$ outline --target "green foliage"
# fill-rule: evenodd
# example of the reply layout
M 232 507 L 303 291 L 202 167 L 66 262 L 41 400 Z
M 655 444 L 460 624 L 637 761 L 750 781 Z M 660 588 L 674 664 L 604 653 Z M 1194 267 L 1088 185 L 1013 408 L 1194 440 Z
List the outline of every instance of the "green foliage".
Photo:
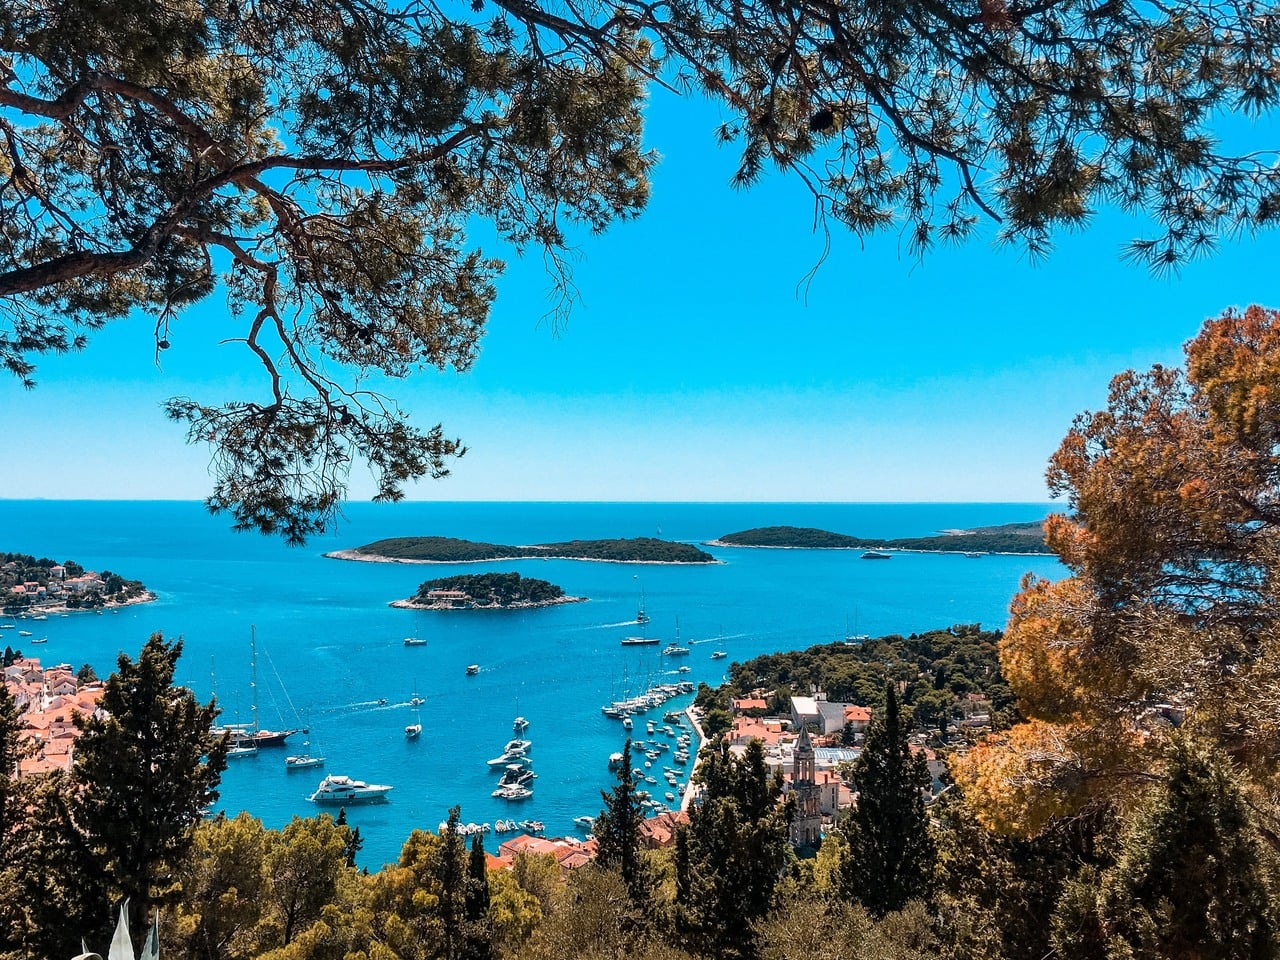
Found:
M 1280 953 L 1274 893 L 1262 864 L 1262 848 L 1240 788 L 1228 766 L 1205 746 L 1179 736 L 1171 743 L 1168 775 L 1124 835 L 1116 864 L 1103 873 L 1096 903 L 1097 917 L 1109 956 L 1126 960 L 1229 960 L 1244 957 L 1266 960 Z M 1056 942 L 1061 946 L 1068 938 L 1059 935 Z
M 914 718 L 918 725 L 934 726 L 941 713 L 950 713 L 963 692 L 978 692 L 991 702 L 997 726 L 1012 708 L 1013 698 L 1001 672 L 998 652 L 999 632 L 982 630 L 979 625 L 956 625 L 946 630 L 936 630 L 904 637 L 888 636 L 853 644 L 838 643 L 819 645 L 803 650 L 764 655 L 730 666 L 729 681 L 721 687 L 718 696 L 726 706 L 730 698 L 743 698 L 761 687 L 781 694 L 770 696 L 780 702 L 770 704 L 770 711 L 788 713 L 790 693 L 806 693 L 813 686 L 825 691 L 832 701 L 857 703 L 878 710 L 882 709 L 886 677 L 906 682 L 902 703 L 914 710 L 917 703 L 923 704 L 923 712 Z
M 759 960 L 907 960 L 932 960 L 937 956 L 935 940 L 929 915 L 919 902 L 877 920 L 859 905 L 838 901 L 814 903 L 801 892 L 758 926 Z
M 733 716 L 729 711 L 718 708 L 712 708 L 704 713 L 701 720 L 701 724 L 705 737 L 712 739 L 729 731 L 733 725 Z
M 0 612 L 17 612 L 32 607 L 35 597 L 13 594 L 11 588 L 22 583 L 34 582 L 46 587 L 60 579 L 52 576 L 51 568 L 61 565 L 65 568 L 66 577 L 75 577 L 85 573 L 84 568 L 70 560 L 60 563 L 47 557 L 39 558 L 23 553 L 0 552 Z M 121 603 L 146 594 L 146 588 L 140 581 L 126 579 L 117 574 L 104 570 L 99 575 L 105 584 L 101 590 L 82 595 L 63 593 L 49 593 L 46 599 L 64 603 L 71 608 L 86 606 L 100 606 L 106 603 Z
M 842 887 L 845 898 L 862 903 L 876 918 L 903 908 L 908 902 L 925 898 L 930 891 L 935 855 L 922 795 L 931 781 L 923 754 L 911 755 L 907 730 L 900 716 L 894 685 L 887 685 L 885 710 L 872 720 L 862 752 L 854 763 L 851 785 L 857 796 L 855 805 L 841 825 L 849 849 L 842 872 Z
M 616 772 L 616 783 L 612 791 L 601 793 L 605 806 L 596 819 L 592 829 L 597 842 L 596 862 L 601 868 L 617 870 L 626 885 L 630 899 L 639 907 L 647 905 L 650 899 L 652 882 L 640 845 L 640 826 L 644 819 L 644 812 L 632 774 L 631 741 L 629 737 L 623 746 L 621 763 Z
M 523 577 L 518 573 L 496 573 L 462 575 L 433 579 L 420 584 L 413 600 L 419 603 L 429 603 L 428 592 L 435 590 L 455 590 L 465 592 L 471 599 L 470 603 L 475 606 L 486 607 L 499 607 L 517 604 L 537 604 L 554 602 L 565 596 L 562 588 L 545 580 Z
M 730 753 L 721 740 L 706 747 L 697 775 L 703 789 L 699 804 L 690 811 L 690 821 L 677 832 L 674 921 L 677 932 L 694 952 L 716 957 L 751 957 L 755 950 L 754 923 L 764 918 L 775 905 L 775 892 L 791 855 L 789 832 L 794 803 L 791 797 L 782 803 L 780 779 L 769 774 L 760 741 L 753 741 L 741 757 Z
M 88 855 L 82 869 L 100 874 L 109 883 L 112 905 L 127 897 L 132 905 L 131 922 L 138 943 L 152 908 L 174 902 L 180 892 L 175 873 L 191 845 L 191 828 L 199 821 L 203 807 L 217 798 L 216 788 L 225 765 L 225 743 L 209 731 L 217 712 L 212 705 L 199 705 L 190 690 L 172 685 L 174 670 L 183 646 L 180 640 L 168 645 L 158 632 L 149 638 L 135 662 L 121 653 L 100 702 L 103 713 L 75 719 L 81 730 L 72 770 L 73 790 L 69 804 Z M 106 904 L 100 904 L 98 917 L 106 918 Z M 85 928 L 105 935 L 100 919 L 99 926 Z
M 1049 552 L 1044 540 L 1042 523 L 1009 524 L 938 536 L 894 539 L 863 538 L 816 529 L 781 526 L 759 528 L 723 535 L 716 542 L 733 546 L 776 547 L 816 549 L 868 549 L 883 548 L 924 551 L 963 552 L 991 552 L 1029 554 L 1044 554 Z
M 354 549 L 355 553 L 398 559 L 427 560 L 442 562 L 461 562 L 485 560 L 531 558 L 583 559 L 628 562 L 698 563 L 716 562 L 714 557 L 692 545 L 650 538 L 603 540 L 581 540 L 525 546 L 500 545 L 441 537 L 405 537 L 380 540 Z

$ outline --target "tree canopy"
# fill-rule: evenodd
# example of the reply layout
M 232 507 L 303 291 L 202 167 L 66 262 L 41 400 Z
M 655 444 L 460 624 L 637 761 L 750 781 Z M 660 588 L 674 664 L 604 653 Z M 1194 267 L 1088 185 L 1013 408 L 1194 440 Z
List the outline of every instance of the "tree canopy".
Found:
M 0 11 L 0 364 L 29 385 L 41 355 L 82 348 L 91 332 L 135 310 L 153 317 L 156 356 L 183 340 L 177 321 L 187 307 L 220 291 L 227 299 L 226 338 L 239 341 L 264 368 L 263 391 L 250 399 L 171 398 L 166 413 L 212 450 L 211 510 L 229 512 L 238 528 L 278 533 L 295 543 L 326 527 L 342 499 L 351 462 L 368 462 L 381 500 L 398 500 L 411 479 L 442 476 L 465 447 L 440 426 L 420 429 L 386 392 L 388 383 L 423 368 L 466 370 L 474 363 L 502 264 L 467 239 L 469 225 L 486 220 L 506 242 L 542 252 L 565 304 L 574 296 L 565 255 L 575 229 L 598 230 L 643 208 L 655 154 L 642 146 L 642 106 L 649 85 L 696 88 L 723 102 L 729 117 L 719 136 L 742 151 L 736 182 L 749 185 L 771 166 L 798 175 L 813 193 L 820 215 L 861 234 L 898 229 L 914 252 L 971 235 L 981 219 L 998 224 L 1000 239 L 1042 255 L 1056 230 L 1079 227 L 1103 203 L 1145 213 L 1151 228 L 1129 252 L 1156 269 L 1209 250 L 1218 236 L 1270 227 L 1280 214 L 1280 171 L 1270 153 L 1220 142 L 1219 118 L 1236 111 L 1260 113 L 1276 105 L 1280 16 L 1254 4 L 985 0 L 956 4 L 828 3 L 823 0 L 655 5 L 637 0 L 565 5 L 526 0 L 474 0 L 469 4 L 212 0 L 200 3 L 11 2 Z
M 1069 499 L 1073 515 L 1049 518 L 1048 540 L 1073 574 L 1055 583 L 1029 579 L 1015 599 L 999 655 L 1025 721 L 975 750 L 953 770 L 992 826 L 1033 833 L 1051 817 L 1127 798 L 1163 769 L 1163 750 L 1177 727 L 1204 739 L 1241 767 L 1247 781 L 1273 797 L 1280 730 L 1275 721 L 1280 672 L 1277 594 L 1280 464 L 1280 312 L 1252 307 L 1210 320 L 1187 346 L 1185 370 L 1156 367 L 1145 373 L 1126 372 L 1114 378 L 1106 410 L 1081 415 L 1050 462 L 1049 483 Z

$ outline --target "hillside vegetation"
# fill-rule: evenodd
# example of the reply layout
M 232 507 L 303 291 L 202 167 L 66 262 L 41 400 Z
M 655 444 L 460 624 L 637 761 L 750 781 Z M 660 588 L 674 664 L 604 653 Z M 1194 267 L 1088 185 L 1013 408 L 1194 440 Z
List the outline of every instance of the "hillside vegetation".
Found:
M 926 537 L 886 539 L 880 538 L 863 538 L 812 528 L 777 526 L 757 528 L 721 536 L 714 543 L 729 546 L 778 547 L 818 549 L 874 549 L 881 548 L 926 551 L 957 552 L 1049 553 L 1044 541 L 1043 524 L 1037 521 L 987 527 Z
M 714 557 L 693 545 L 651 538 L 600 540 L 580 540 L 524 546 L 510 546 L 433 536 L 384 539 L 352 549 L 349 553 L 370 559 L 379 559 L 454 562 L 519 559 L 536 557 L 627 562 L 702 563 L 716 562 Z
M 522 577 L 518 572 L 462 575 L 433 579 L 422 583 L 411 600 L 414 604 L 428 605 L 434 602 L 429 595 L 432 591 L 462 591 L 470 598 L 468 605 L 476 607 L 500 607 L 538 605 L 556 603 L 566 599 L 564 591 L 560 586 L 540 579 Z

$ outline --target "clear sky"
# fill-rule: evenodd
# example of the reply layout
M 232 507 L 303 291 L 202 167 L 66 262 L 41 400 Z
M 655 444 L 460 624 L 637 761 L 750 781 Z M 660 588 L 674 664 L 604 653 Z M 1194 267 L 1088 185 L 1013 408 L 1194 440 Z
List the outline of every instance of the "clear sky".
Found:
M 1104 213 L 1085 233 L 1061 237 L 1049 262 L 1032 266 L 1017 251 L 992 246 L 993 230 L 961 247 L 939 248 L 918 264 L 891 234 L 865 242 L 835 227 L 831 252 L 808 284 L 804 281 L 823 253 L 824 238 L 813 230 L 813 202 L 800 185 L 775 173 L 747 193 L 729 187 L 736 153 L 713 144 L 718 108 L 658 94 L 651 105 L 648 141 L 662 153 L 648 210 L 640 219 L 579 240 L 575 273 L 583 301 L 558 331 L 546 318 L 550 285 L 538 256 L 510 261 L 477 365 L 468 375 L 428 372 L 396 385 L 392 392 L 425 428 L 440 421 L 471 448 L 444 482 L 423 481 L 408 492 L 412 499 L 879 501 L 1045 501 L 1044 464 L 1077 413 L 1103 405 L 1110 376 L 1124 368 L 1179 363 L 1182 345 L 1208 316 L 1253 302 L 1280 307 L 1278 236 L 1224 242 L 1216 256 L 1159 279 L 1120 260 L 1120 249 L 1141 227 Z M 207 450 L 184 446 L 182 428 L 164 421 L 159 405 L 169 396 L 187 395 L 211 402 L 262 397 L 266 388 L 237 344 L 219 344 L 238 330 L 217 296 L 189 312 L 172 330 L 163 370 L 153 363 L 151 322 L 143 316 L 112 324 L 81 354 L 42 360 L 34 392 L 0 379 L 4 448 L 0 497 L 197 499 L 208 493 Z M 359 465 L 352 474 L 353 497 L 367 496 L 373 486 Z

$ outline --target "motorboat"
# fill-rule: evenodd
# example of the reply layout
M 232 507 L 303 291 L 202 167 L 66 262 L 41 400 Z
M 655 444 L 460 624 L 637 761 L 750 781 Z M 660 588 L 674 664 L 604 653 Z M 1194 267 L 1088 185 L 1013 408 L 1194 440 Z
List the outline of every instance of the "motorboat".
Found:
M 619 752 L 615 752 L 610 754 L 608 762 L 609 769 L 618 769 L 622 764 L 624 757 L 623 753 Z
M 422 725 L 419 721 L 411 724 L 406 725 L 404 729 L 405 735 L 407 739 L 415 739 L 420 736 L 422 729 Z
M 633 722 L 630 716 L 625 716 L 622 721 L 622 724 L 625 729 L 630 730 L 633 728 Z
M 471 664 L 466 667 L 466 672 L 465 670 L 467 676 L 473 676 L 478 674 L 480 670 L 479 664 Z
M 512 801 L 524 800 L 532 797 L 533 791 L 527 787 L 516 785 L 511 785 L 507 786 L 501 786 L 490 794 L 496 798 Z
M 711 655 L 711 659 L 715 660 L 720 659 L 727 657 L 727 652 L 720 650 L 716 650 Z
M 30 643 L 36 644 L 40 644 L 45 643 L 49 640 L 47 636 L 45 637 L 33 638 Z
M 19 636 L 29 637 L 32 636 L 32 631 L 24 630 L 19 630 L 18 633 Z
M 404 646 L 409 647 L 423 646 L 427 644 L 427 640 L 424 638 L 419 638 L 415 636 L 413 637 L 406 637 L 403 641 Z
M 657 645 L 662 641 L 658 638 L 651 638 L 640 636 L 630 636 L 622 639 L 620 644 L 626 646 Z
M 332 774 L 325 777 L 320 783 L 315 792 L 308 797 L 312 803 L 327 805 L 338 805 L 381 800 L 394 788 L 390 785 L 372 784 L 343 775 Z
M 867 551 L 861 555 L 861 559 L 868 560 L 888 560 L 893 558 L 891 554 L 876 551 Z
M 228 760 L 235 759 L 242 759 L 251 756 L 257 756 L 257 746 L 233 745 L 228 748 L 226 756 Z
M 504 752 L 515 752 L 524 753 L 531 749 L 531 740 L 516 738 L 509 741 L 504 748 Z
M 662 656 L 680 656 L 687 655 L 691 652 L 690 648 L 678 645 L 673 643 L 664 648 L 662 652 Z
M 307 754 L 287 756 L 285 759 L 285 769 L 290 771 L 318 767 L 324 764 L 326 758 Z
M 687 673 L 691 672 L 691 668 L 687 665 L 683 665 L 678 668 L 678 672 L 683 673 Z
M 530 833 L 537 833 L 542 832 L 545 828 L 543 821 L 529 820 L 523 820 L 518 823 L 519 828 Z
M 580 829 L 590 830 L 594 824 L 595 817 L 584 815 L 574 817 L 573 821 L 575 825 Z

